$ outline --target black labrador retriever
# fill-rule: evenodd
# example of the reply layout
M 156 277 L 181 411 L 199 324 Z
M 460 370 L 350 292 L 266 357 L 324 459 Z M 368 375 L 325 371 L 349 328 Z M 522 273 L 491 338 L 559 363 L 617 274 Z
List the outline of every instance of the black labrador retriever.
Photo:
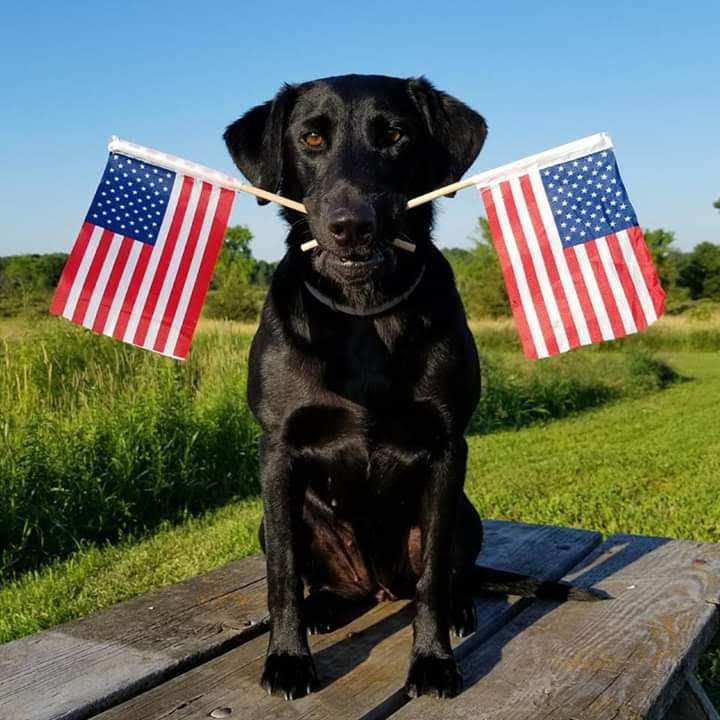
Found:
M 421 78 L 348 75 L 284 87 L 272 100 L 253 109 L 228 127 L 223 137 L 238 168 L 253 184 L 304 203 L 308 214 L 282 209 L 290 227 L 286 253 L 275 272 L 250 353 L 248 401 L 262 428 L 261 475 L 264 518 L 259 537 L 267 556 L 270 638 L 262 684 L 266 691 L 297 699 L 318 686 L 306 634 L 336 628 L 351 605 L 390 598 L 416 598 L 412 653 L 406 688 L 410 695 L 454 696 L 462 683 L 451 648 L 449 630 L 463 637 L 475 630 L 473 595 L 480 587 L 563 598 L 574 593 L 569 587 L 486 569 L 481 574 L 474 564 L 482 543 L 482 521 L 463 492 L 467 452 L 464 432 L 481 392 L 478 356 L 448 262 L 431 241 L 432 204 L 406 210 L 408 199 L 459 179 L 477 157 L 488 131 L 481 115 Z M 415 245 L 414 253 L 393 244 L 396 238 Z M 314 248 L 304 253 L 301 246 L 314 238 Z

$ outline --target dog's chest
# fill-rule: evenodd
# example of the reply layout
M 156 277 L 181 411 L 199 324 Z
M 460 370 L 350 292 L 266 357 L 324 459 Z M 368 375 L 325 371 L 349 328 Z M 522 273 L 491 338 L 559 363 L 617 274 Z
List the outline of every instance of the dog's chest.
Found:
M 388 340 L 383 338 L 370 323 L 358 323 L 348 327 L 347 332 L 337 335 L 327 343 L 324 354 L 325 374 L 325 381 L 329 390 L 369 409 L 381 410 L 390 406 L 401 389 L 397 376 L 398 358 Z

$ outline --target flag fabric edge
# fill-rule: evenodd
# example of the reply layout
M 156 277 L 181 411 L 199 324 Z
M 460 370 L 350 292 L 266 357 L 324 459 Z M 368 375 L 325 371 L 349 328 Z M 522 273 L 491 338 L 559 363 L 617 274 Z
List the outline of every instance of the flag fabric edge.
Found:
M 613 148 L 612 140 L 607 132 L 600 132 L 550 149 L 492 169 L 476 175 L 472 179 L 477 190 L 480 190 L 493 184 L 501 178 L 506 179 L 522 175 L 534 168 L 539 169 L 561 162 L 571 161 L 591 153 Z

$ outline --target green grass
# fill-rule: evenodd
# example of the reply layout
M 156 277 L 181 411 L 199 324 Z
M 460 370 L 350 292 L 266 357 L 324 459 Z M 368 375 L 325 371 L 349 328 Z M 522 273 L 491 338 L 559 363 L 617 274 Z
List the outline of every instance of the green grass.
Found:
M 178 520 L 185 512 L 196 513 L 257 493 L 257 427 L 245 403 L 246 369 L 250 332 L 221 323 L 206 323 L 196 337 L 187 362 L 182 364 L 90 333 L 59 320 L 37 323 L 31 330 L 8 323 L 0 350 L 0 569 L 0 581 L 62 557 L 89 543 L 118 542 L 127 536 L 147 534 L 165 520 Z M 641 349 L 606 354 L 586 349 L 541 363 L 529 363 L 513 353 L 492 351 L 484 356 L 485 390 L 469 431 L 473 434 L 516 428 L 560 417 L 625 396 L 651 391 L 674 379 L 673 371 Z
M 485 352 L 481 345 L 482 389 L 481 397 L 468 429 L 468 435 L 484 434 L 510 428 L 515 429 L 560 418 L 625 397 L 632 397 L 663 388 L 672 383 L 682 379 L 667 363 L 642 348 L 629 348 L 626 352 L 601 353 L 589 348 L 531 363 L 518 354 L 506 352 Z
M 231 499 L 257 493 L 257 428 L 244 401 L 249 334 L 212 330 L 198 335 L 190 358 L 184 365 L 55 321 L 27 334 L 12 334 L 0 346 L 0 580 L 72 552 L 85 542 L 117 541 L 130 534 L 146 531 L 166 520 L 220 505 Z
M 466 491 L 484 516 L 597 529 L 603 533 L 626 532 L 720 542 L 720 495 L 717 491 L 717 481 L 720 476 L 720 433 L 717 422 L 720 393 L 720 356 L 713 353 L 672 353 L 671 364 L 690 379 L 660 392 L 627 399 L 560 421 L 514 433 L 500 433 L 470 439 L 470 453 Z
M 79 617 L 151 590 L 212 569 L 259 550 L 257 531 L 262 513 L 260 501 L 254 499 L 235 502 L 196 517 L 188 516 L 177 524 L 164 523 L 150 536 L 139 540 L 131 537 L 118 544 L 88 545 L 66 559 L 57 561 L 39 570 L 28 572 L 0 587 L 0 643 Z
M 720 351 L 720 313 L 714 311 L 708 314 L 697 310 L 681 316 L 664 316 L 646 331 L 609 342 L 605 342 L 588 348 L 584 348 L 582 352 L 613 353 L 619 350 L 642 349 L 646 351 L 704 351 L 713 352 Z M 511 351 L 519 353 L 521 348 L 520 342 L 512 319 L 499 321 L 475 321 L 471 326 L 480 346 L 490 351 Z M 701 308 L 710 307 L 706 302 Z

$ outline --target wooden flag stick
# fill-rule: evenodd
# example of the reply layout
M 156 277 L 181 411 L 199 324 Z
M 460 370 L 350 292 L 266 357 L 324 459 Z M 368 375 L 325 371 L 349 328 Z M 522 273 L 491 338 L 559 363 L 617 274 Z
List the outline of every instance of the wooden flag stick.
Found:
M 273 202 L 306 214 L 307 210 L 303 204 L 298 202 L 271 192 L 263 190 L 254 186 L 241 183 L 238 180 L 232 189 L 251 194 L 259 198 Z
M 476 184 L 476 179 L 474 177 L 456 182 L 440 188 L 412 199 L 407 204 L 407 208 L 410 209 L 425 203 L 465 188 L 470 187 Z
M 303 213 L 307 213 L 305 206 L 300 203 L 270 192 L 255 187 L 250 185 L 243 184 L 238 181 L 234 181 L 232 188 L 285 206 Z M 412 199 L 407 204 L 407 209 L 411 209 L 425 203 L 465 188 L 470 187 L 476 184 L 475 178 L 469 178 L 440 188 Z

